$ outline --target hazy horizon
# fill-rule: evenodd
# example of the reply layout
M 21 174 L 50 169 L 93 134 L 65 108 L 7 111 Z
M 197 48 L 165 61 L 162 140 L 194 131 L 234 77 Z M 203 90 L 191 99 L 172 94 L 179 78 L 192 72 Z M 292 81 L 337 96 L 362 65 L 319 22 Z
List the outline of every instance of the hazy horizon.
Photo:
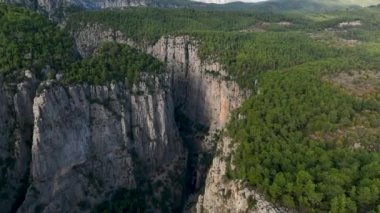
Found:
M 239 2 L 252 3 L 256 3 L 261 2 L 268 1 L 270 0 L 193 0 L 193 1 L 206 3 L 223 4 L 234 2 Z
M 275 1 L 273 0 L 191 0 L 193 1 L 206 3 L 223 4 L 234 2 L 240 2 L 251 3 L 255 3 L 269 1 Z M 378 0 L 340 0 L 332 2 L 333 3 L 351 4 L 363 6 L 367 6 L 371 5 L 378 4 L 380 3 Z M 325 0 L 321 0 L 323 1 Z

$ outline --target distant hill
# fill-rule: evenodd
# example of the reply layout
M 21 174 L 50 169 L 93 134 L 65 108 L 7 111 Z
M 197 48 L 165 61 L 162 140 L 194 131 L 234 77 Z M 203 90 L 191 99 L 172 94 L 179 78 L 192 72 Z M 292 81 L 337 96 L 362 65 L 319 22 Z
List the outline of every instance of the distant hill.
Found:
M 285 11 L 292 11 L 296 10 L 309 11 L 320 11 L 341 9 L 362 6 L 367 6 L 379 4 L 379 0 L 340 0 L 336 1 L 326 0 L 272 0 L 268 1 L 255 3 L 233 2 L 225 4 L 206 4 L 201 6 L 206 8 L 228 10 L 237 10 L 241 9 L 246 10 L 255 9 L 253 10 L 268 11 L 276 12 Z M 196 4 L 192 6 L 199 7 Z M 207 0 L 204 1 L 207 2 Z M 212 1 L 215 2 L 215 0 Z
M 362 6 L 367 6 L 377 4 L 379 0 L 340 0 L 336 1 L 324 0 L 272 0 L 263 2 L 253 3 L 233 2 L 225 4 L 209 4 L 210 0 L 199 0 L 195 1 L 187 0 L 74 0 L 47 0 L 43 1 L 33 0 L 0 0 L 2 2 L 21 5 L 32 9 L 44 11 L 51 15 L 57 16 L 62 15 L 62 12 L 67 10 L 67 8 L 97 9 L 114 8 L 141 7 L 179 8 L 177 7 L 212 10 L 253 10 L 277 12 L 290 11 L 321 11 L 341 9 Z M 216 2 L 219 0 L 213 0 L 210 2 Z M 220 0 L 221 3 L 226 1 L 224 0 Z

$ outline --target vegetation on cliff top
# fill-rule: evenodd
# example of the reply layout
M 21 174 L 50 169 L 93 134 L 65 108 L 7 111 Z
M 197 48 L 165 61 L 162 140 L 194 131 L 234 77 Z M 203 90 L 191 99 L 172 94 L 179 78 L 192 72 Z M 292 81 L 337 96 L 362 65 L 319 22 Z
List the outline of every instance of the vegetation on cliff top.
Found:
M 230 135 L 239 143 L 234 160 L 237 169 L 229 172 L 229 177 L 243 179 L 267 196 L 270 200 L 288 208 L 311 212 L 376 212 L 380 210 L 380 135 L 378 130 L 380 126 L 380 92 L 379 87 L 364 97 L 357 97 L 322 79 L 326 76 L 332 78 L 342 76 L 338 73 L 346 72 L 352 76 L 359 70 L 363 74 L 362 81 L 366 81 L 366 73 L 379 73 L 380 53 L 379 49 L 378 30 L 379 9 L 361 9 L 362 15 L 356 12 L 352 15 L 353 20 L 360 20 L 363 26 L 349 27 L 343 29 L 336 27 L 318 32 L 314 31 L 314 35 L 325 36 L 326 31 L 333 32 L 337 39 L 329 45 L 345 44 L 341 53 L 333 57 L 326 55 L 319 60 L 311 61 L 286 68 L 275 69 L 260 75 L 259 86 L 253 95 L 235 113 L 228 127 Z M 346 15 L 335 15 L 334 22 L 349 20 Z M 347 47 L 347 39 L 356 41 L 353 46 Z M 356 79 L 350 86 L 359 84 L 360 79 Z M 324 23 L 333 22 L 327 18 Z
M 293 17 L 289 16 L 268 13 L 248 12 L 230 12 L 202 11 L 190 9 L 178 9 L 176 10 L 170 9 L 136 8 L 119 11 L 108 10 L 100 11 L 84 11 L 71 14 L 67 22 L 67 27 L 71 30 L 80 29 L 88 23 L 92 23 L 101 24 L 106 27 L 121 30 L 126 36 L 138 41 L 146 41 L 153 42 L 157 40 L 163 35 L 167 35 L 188 34 L 192 32 L 211 32 L 209 31 L 231 32 L 249 28 L 259 22 L 278 22 L 283 20 L 287 20 L 296 23 L 303 21 Z
M 49 78 L 54 78 L 54 73 L 63 73 L 65 83 L 79 83 L 102 84 L 116 80 L 124 81 L 126 77 L 129 83 L 135 82 L 140 71 L 155 73 L 163 72 L 163 64 L 152 57 L 138 51 L 125 45 L 113 44 L 109 43 L 103 45 L 97 53 L 93 56 L 83 60 L 78 60 L 75 53 L 73 39 L 67 34 L 44 17 L 34 12 L 21 8 L 4 4 L 0 4 L 0 72 L 6 76 L 10 74 L 14 71 L 29 69 L 42 79 Z
M 360 127 L 368 130 L 380 128 L 380 104 L 379 99 L 360 99 L 341 92 L 336 88 L 321 81 L 321 76 L 333 72 L 342 72 L 347 70 L 364 68 L 358 61 L 353 62 L 346 59 L 329 59 L 317 62 L 308 63 L 279 71 L 274 71 L 261 75 L 260 88 L 235 114 L 229 125 L 229 131 L 231 135 L 240 145 L 236 152 L 234 162 L 238 168 L 230 173 L 230 177 L 245 179 L 253 186 L 265 194 L 272 201 L 287 207 L 305 211 L 360 212 L 367 212 L 378 209 L 380 202 L 379 192 L 380 186 L 380 149 L 379 145 L 380 135 L 377 130 L 364 136 L 360 131 L 346 131 Z M 336 134 L 343 134 L 349 132 L 346 138 L 329 136 Z
M 73 64 L 64 75 L 64 83 L 87 83 L 97 85 L 103 84 L 115 80 L 131 83 L 135 82 L 138 78 L 138 74 L 142 71 L 150 73 L 159 73 L 164 71 L 164 67 L 162 63 L 150 56 L 140 52 L 126 45 L 111 43 L 105 43 L 94 55 Z
M 252 83 L 259 73 L 265 71 L 279 69 L 325 58 L 340 57 L 367 58 L 368 51 L 362 49 L 373 48 L 372 45 L 349 48 L 325 42 L 336 39 L 373 41 L 377 39 L 379 26 L 378 15 L 378 9 L 359 9 L 342 12 L 341 11 L 322 14 L 317 13 L 308 15 L 296 13 L 280 14 L 264 13 L 248 11 L 244 12 L 237 12 L 203 11 L 188 9 L 171 10 L 165 9 L 139 8 L 141 9 L 129 9 L 121 11 L 86 11 L 72 14 L 68 20 L 67 25 L 68 29 L 73 31 L 80 30 L 88 24 L 99 24 L 106 29 L 110 28 L 120 30 L 128 37 L 142 43 L 153 43 L 162 36 L 169 35 L 189 35 L 200 41 L 200 54 L 203 59 L 209 58 L 218 60 L 230 74 L 232 78 L 245 87 L 251 87 Z M 362 25 L 355 28 L 339 28 L 339 24 L 345 21 L 362 21 Z M 326 31 L 331 32 L 332 36 L 328 37 L 324 35 L 321 36 L 323 41 L 315 39 Z

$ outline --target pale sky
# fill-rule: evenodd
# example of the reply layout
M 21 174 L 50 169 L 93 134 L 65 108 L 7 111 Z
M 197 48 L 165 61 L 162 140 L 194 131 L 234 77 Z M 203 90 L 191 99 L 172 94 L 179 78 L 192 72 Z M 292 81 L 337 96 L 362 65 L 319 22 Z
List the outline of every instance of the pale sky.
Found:
M 380 3 L 380 0 L 332 0 L 330 1 L 336 2 L 348 4 L 354 4 L 358 5 L 363 6 L 375 5 Z M 221 4 L 233 2 L 239 1 L 243 2 L 247 2 L 252 3 L 257 2 L 270 1 L 268 0 L 192 0 L 195 1 L 207 3 L 212 3 Z M 328 3 L 328 0 L 324 0 L 325 2 L 327 1 Z
M 249 3 L 259 2 L 268 1 L 266 0 L 193 0 L 195 1 L 207 3 L 212 3 L 221 4 L 233 2 L 239 1 L 242 2 L 251 2 Z

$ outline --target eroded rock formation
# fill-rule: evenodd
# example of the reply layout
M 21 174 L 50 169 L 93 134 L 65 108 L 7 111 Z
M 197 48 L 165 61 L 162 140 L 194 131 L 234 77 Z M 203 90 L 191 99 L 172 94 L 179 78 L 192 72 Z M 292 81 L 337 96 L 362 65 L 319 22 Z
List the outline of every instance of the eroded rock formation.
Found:
M 152 76 L 146 75 L 140 77 L 141 81 L 131 88 L 122 84 L 113 84 L 106 86 L 88 86 L 84 85 L 70 86 L 55 86 L 45 90 L 34 99 L 33 111 L 34 117 L 34 125 L 31 170 L 31 185 L 19 212 L 32 212 L 37 209 L 44 212 L 84 211 L 87 209 L 77 209 L 85 203 L 89 208 L 107 198 L 109 194 L 119 188 L 134 189 L 140 186 L 138 182 L 142 175 L 149 181 L 154 183 L 156 177 L 161 176 L 167 183 L 173 197 L 181 195 L 181 185 L 166 176 L 169 171 L 181 178 L 185 165 L 185 152 L 174 121 L 174 110 L 169 87 L 165 86 L 166 76 Z M 173 202 L 169 209 L 176 207 Z M 144 172 L 141 175 L 138 170 Z
M 37 82 L 35 78 L 29 70 L 21 73 L 13 73 L 13 76 L 16 76 L 20 79 L 4 79 L 0 75 L 0 170 L 0 206 L 3 212 L 7 212 L 14 208 L 16 208 L 23 199 L 28 183 L 30 158 L 30 151 L 33 126 L 33 118 L 32 108 L 34 95 L 36 90 Z
M 250 189 L 242 181 L 234 180 L 229 180 L 227 176 L 227 169 L 233 169 L 233 165 L 232 161 L 233 157 L 233 151 L 237 144 L 233 144 L 232 140 L 227 137 L 222 137 L 217 146 L 217 151 L 207 175 L 205 189 L 204 193 L 197 197 L 193 198 L 195 203 L 189 211 L 190 212 L 202 212 L 235 213 L 255 212 L 262 213 L 273 213 L 286 212 L 286 209 L 284 209 L 277 207 L 265 200 L 265 198 L 254 190 Z

